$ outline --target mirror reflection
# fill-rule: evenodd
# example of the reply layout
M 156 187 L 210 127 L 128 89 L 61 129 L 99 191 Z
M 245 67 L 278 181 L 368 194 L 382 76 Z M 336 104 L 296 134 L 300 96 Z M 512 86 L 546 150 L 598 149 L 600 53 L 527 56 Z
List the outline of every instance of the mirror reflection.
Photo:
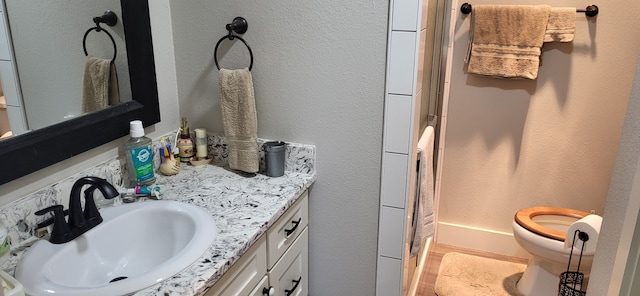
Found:
M 88 114 L 75 117 L 0 141 L 0 157 L 3 161 L 3 167 L 11 168 L 0 173 L 0 185 L 9 182 L 127 135 L 129 122 L 135 119 L 142 120 L 145 127 L 160 122 L 160 112 L 149 13 L 149 3 L 145 0 L 120 0 L 122 25 L 126 41 L 126 51 L 118 49 L 118 54 L 126 54 L 128 61 L 128 72 L 118 68 L 119 73 L 128 73 L 130 84 L 131 100 Z M 99 16 L 112 7 L 101 7 L 103 1 L 91 2 L 97 12 L 90 15 Z M 41 9 L 46 9 L 59 1 L 27 0 L 31 1 L 41 1 Z M 45 100 L 50 101 L 60 99 L 48 94 Z M 75 10 L 68 10 L 68 15 L 75 14 Z M 41 65 L 44 69 L 50 65 Z M 121 84 L 121 92 L 125 89 Z M 3 64 L 0 59 L 0 69 Z M 3 0 L 0 0 L 0 4 L 4 4 Z M 80 59 L 84 59 L 83 52 Z M 82 44 L 77 45 L 81 48 Z
M 111 97 L 111 104 L 128 101 L 132 99 L 120 2 L 119 0 L 96 1 L 80 1 L 2 0 L 2 20 L 0 24 L 0 72 L 4 104 L 0 98 L 0 135 L 12 134 L 17 135 L 44 127 L 97 110 L 104 109 Z M 97 26 L 92 18 L 102 16 L 107 9 L 113 11 L 119 19 L 114 26 L 100 24 L 102 32 L 88 30 Z M 84 56 L 83 37 L 87 32 L 85 43 L 88 56 Z M 106 96 L 107 102 L 104 106 L 102 98 Z M 101 94 L 104 88 L 106 95 Z M 115 60 L 111 63 L 116 52 Z

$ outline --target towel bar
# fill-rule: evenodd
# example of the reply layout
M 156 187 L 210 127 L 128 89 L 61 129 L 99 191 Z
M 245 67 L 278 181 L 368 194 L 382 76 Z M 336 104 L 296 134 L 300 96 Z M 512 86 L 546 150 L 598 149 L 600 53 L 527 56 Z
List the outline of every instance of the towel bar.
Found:
M 594 4 L 588 6 L 584 9 L 577 9 L 576 12 L 585 13 L 586 16 L 591 17 L 596 16 L 599 12 L 599 7 Z M 464 14 L 468 14 L 472 12 L 472 5 L 468 3 L 465 3 L 461 5 L 460 11 Z
M 247 30 L 248 26 L 247 22 L 244 18 L 240 17 L 235 17 L 232 23 L 226 25 L 226 29 L 227 29 L 229 33 L 218 40 L 215 47 L 214 52 L 214 59 L 217 69 L 220 70 L 219 63 L 218 64 L 217 54 L 218 48 L 222 41 L 226 39 L 232 40 L 237 38 L 244 43 L 247 48 L 249 52 L 251 61 L 248 68 L 250 72 L 253 64 L 253 54 L 251 49 L 245 40 L 241 37 L 232 33 L 235 32 L 238 34 L 244 34 Z
M 100 23 L 104 23 L 108 25 L 108 26 L 112 26 L 116 25 L 117 21 L 117 15 L 113 11 L 108 10 L 101 16 L 92 18 L 96 26 L 89 29 L 85 32 L 83 39 L 83 49 L 86 57 L 88 54 L 86 44 L 86 40 L 89 33 L 94 30 L 97 32 L 104 31 L 102 32 L 106 33 L 111 40 L 114 48 L 114 54 L 112 60 L 113 63 L 116 59 L 117 53 L 117 48 L 115 40 L 109 32 L 100 27 Z

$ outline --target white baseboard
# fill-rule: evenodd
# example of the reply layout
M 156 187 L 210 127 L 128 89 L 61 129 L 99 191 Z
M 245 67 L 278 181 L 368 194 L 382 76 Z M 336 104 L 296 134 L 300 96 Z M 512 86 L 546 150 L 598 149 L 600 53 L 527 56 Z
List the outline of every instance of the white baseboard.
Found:
M 438 230 L 435 242 L 450 245 L 498 254 L 523 258 L 529 258 L 528 253 L 517 244 L 512 233 L 501 232 L 474 227 L 443 222 L 438 222 Z

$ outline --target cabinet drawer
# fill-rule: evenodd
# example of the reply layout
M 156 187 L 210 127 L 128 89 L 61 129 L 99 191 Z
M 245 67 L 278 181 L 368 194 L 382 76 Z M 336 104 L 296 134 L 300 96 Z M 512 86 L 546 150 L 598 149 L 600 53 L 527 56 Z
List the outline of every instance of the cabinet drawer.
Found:
M 263 235 L 235 264 L 207 291 L 206 296 L 248 295 L 252 292 L 258 283 L 263 279 L 266 269 L 266 237 Z
M 304 228 L 302 232 L 272 269 L 269 272 L 269 280 L 271 284 L 275 289 L 277 296 L 304 296 L 308 295 L 308 229 Z
M 308 224 L 308 193 L 306 190 L 299 199 L 287 210 L 285 214 L 278 219 L 274 225 L 269 228 L 267 232 L 268 256 L 268 265 L 271 269 L 274 265 L 301 232 Z

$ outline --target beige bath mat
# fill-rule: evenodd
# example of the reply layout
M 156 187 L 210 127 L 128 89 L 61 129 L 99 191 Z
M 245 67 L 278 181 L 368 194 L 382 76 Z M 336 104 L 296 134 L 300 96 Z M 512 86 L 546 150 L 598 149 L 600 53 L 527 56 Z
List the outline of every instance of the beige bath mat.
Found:
M 453 252 L 444 254 L 439 270 L 435 286 L 435 293 L 439 296 L 511 296 L 520 295 L 517 291 L 515 285 L 522 275 L 527 265 L 491 259 L 470 255 Z

